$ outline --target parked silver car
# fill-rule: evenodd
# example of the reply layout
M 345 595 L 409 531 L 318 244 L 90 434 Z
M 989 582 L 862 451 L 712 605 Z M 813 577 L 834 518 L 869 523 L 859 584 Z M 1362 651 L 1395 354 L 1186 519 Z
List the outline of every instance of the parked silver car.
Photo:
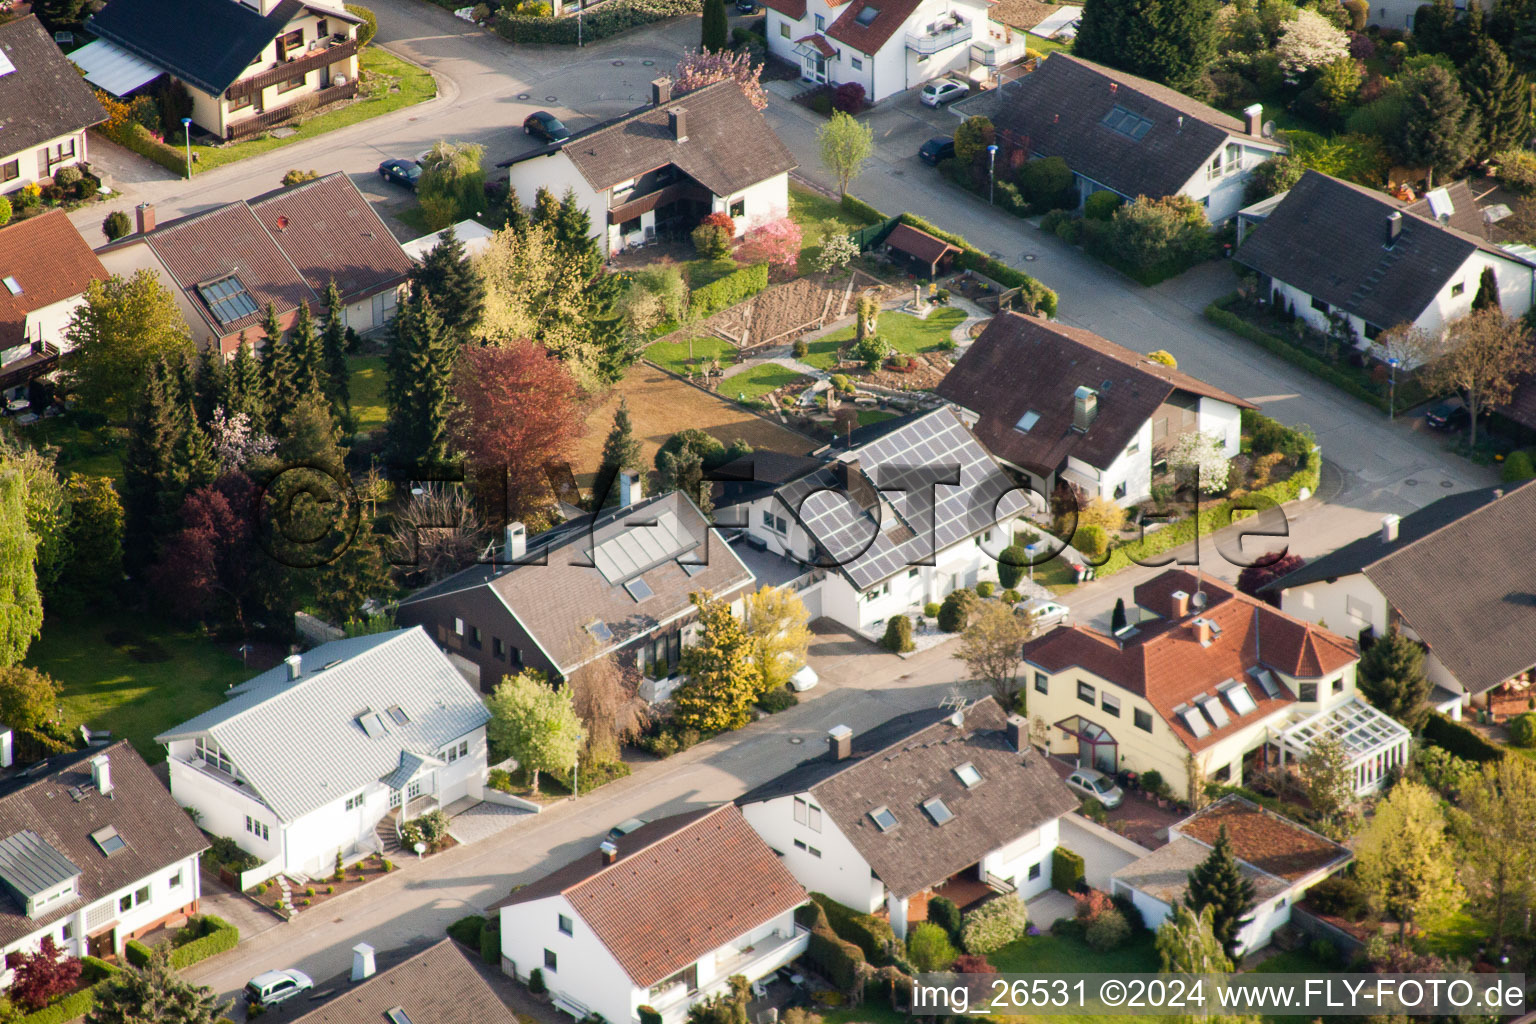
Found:
M 1078 768 L 1071 773 L 1066 780 L 1068 787 L 1085 799 L 1096 799 L 1107 809 L 1117 808 L 1123 800 L 1123 791 L 1105 774 L 1093 768 Z
M 1032 617 L 1033 630 L 1037 633 L 1042 632 L 1055 626 L 1064 625 L 1071 611 L 1068 607 L 1044 598 L 1033 598 L 1015 605 L 1014 610 L 1016 615 L 1023 617 Z
M 313 982 L 308 975 L 294 969 L 265 971 L 249 981 L 244 990 L 247 1007 L 259 1007 L 264 1010 L 280 1004 L 302 993 L 313 989 Z

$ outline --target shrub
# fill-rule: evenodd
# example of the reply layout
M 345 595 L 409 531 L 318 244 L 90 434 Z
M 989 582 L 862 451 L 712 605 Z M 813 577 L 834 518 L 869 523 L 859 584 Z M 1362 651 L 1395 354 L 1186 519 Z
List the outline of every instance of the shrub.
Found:
M 845 991 L 850 990 L 856 982 L 866 958 L 858 945 L 840 939 L 829 930 L 812 932 L 809 938 L 806 957 L 810 964 L 840 990 Z
M 1425 740 L 1456 755 L 1475 762 L 1485 762 L 1501 760 L 1505 755 L 1504 751 L 1467 726 L 1452 720 L 1438 712 L 1431 712 L 1426 718 L 1423 728 L 1423 736 Z
M 480 934 L 479 949 L 483 962 L 493 966 L 499 964 L 501 957 L 501 943 L 499 929 L 494 920 L 488 918 Z
M 83 179 L 83 174 L 79 167 L 71 165 L 61 168 L 53 174 L 54 184 L 63 188 L 68 189 L 79 184 Z
M 1065 160 L 1059 157 L 1047 157 L 1028 161 L 1020 168 L 1016 178 L 1017 186 L 1022 197 L 1029 206 L 1032 214 L 1075 205 L 1074 197 L 1069 194 L 1073 183 L 1073 175 Z
M 1492 159 L 1497 168 L 1495 176 L 1500 183 L 1513 191 L 1526 195 L 1536 193 L 1536 153 L 1523 149 L 1510 149 L 1495 154 Z
M 1060 224 L 1074 221 L 1074 215 L 1072 211 L 1058 208 L 1050 210 L 1042 218 L 1040 224 L 1041 230 L 1055 234 Z
M 136 939 L 131 939 L 126 942 L 124 951 L 126 959 L 131 966 L 142 968 L 148 965 L 151 959 L 151 948 Z
M 447 927 L 447 934 L 458 942 L 468 947 L 478 949 L 480 944 L 480 934 L 484 928 L 486 919 L 479 915 L 471 915 L 457 920 Z
M 640 1024 L 662 1024 L 663 1019 L 661 1014 L 651 1006 L 647 1005 L 643 1005 L 637 1008 L 637 1013 Z
M 688 301 L 688 313 L 691 318 L 701 318 L 745 300 L 766 288 L 768 284 L 768 266 L 765 262 L 741 268 L 691 292 Z M 610 4 L 618 0 L 607 0 Z
M 371 8 L 356 4 L 345 4 L 345 11 L 361 19 L 363 23 L 358 27 L 357 34 L 358 47 L 360 50 L 368 45 L 377 33 L 377 20 Z
M 1503 482 L 1516 483 L 1531 479 L 1536 476 L 1536 467 L 1533 463 L 1532 456 L 1523 450 L 1518 450 L 1511 453 L 1506 459 L 1501 472 L 1501 478 Z
M 803 359 L 808 353 L 808 342 L 803 338 L 797 338 L 792 345 L 792 354 L 795 359 Z
M 723 211 L 715 211 L 708 214 L 701 219 L 700 224 L 720 227 L 726 232 L 728 237 L 733 237 L 736 233 L 736 225 L 734 219 L 727 213 Z
M 529 992 L 535 995 L 543 995 L 548 991 L 543 972 L 541 968 L 534 968 L 530 973 L 528 984 Z
M 0 227 L 6 224 L 11 220 L 13 213 L 13 209 L 10 200 L 0 195 Z
M 1107 552 L 1109 543 L 1109 536 L 1103 527 L 1096 524 L 1087 524 L 1079 527 L 1073 539 L 1073 545 L 1088 558 L 1097 560 Z
M 930 921 L 925 921 L 915 925 L 907 941 L 907 956 L 912 965 L 922 972 L 937 972 L 947 970 L 955 960 L 958 954 L 951 942 L 949 935 L 943 927 Z
M 853 353 L 857 359 L 865 364 L 866 368 L 872 372 L 879 369 L 880 365 L 892 350 L 890 344 L 877 334 L 869 334 L 855 343 Z
M 1111 907 L 1101 912 L 1086 928 L 1084 938 L 1089 946 L 1100 953 L 1108 952 L 1118 948 L 1130 938 L 1131 928 L 1124 915 L 1117 908 Z
M 821 906 L 831 929 L 839 938 L 855 944 L 870 961 L 887 959 L 887 951 L 895 942 L 895 935 L 888 922 L 869 914 L 862 914 L 820 893 L 811 893 L 812 898 Z
M 1110 240 L 1116 256 L 1139 273 L 1151 273 L 1162 267 L 1175 266 L 1179 269 L 1210 256 L 1214 250 L 1214 241 L 1202 207 L 1187 196 L 1176 195 L 1155 199 L 1141 197 L 1116 209 L 1111 220 Z
M 1144 771 L 1140 776 L 1140 786 L 1147 792 L 1155 796 L 1164 795 L 1166 787 L 1164 779 L 1156 769 Z
M 313 885 L 305 888 L 305 895 L 312 897 L 316 895 L 316 891 Z
M 927 602 L 923 608 L 923 615 L 927 618 L 937 618 L 942 609 L 940 604 L 936 602 Z
M 960 588 L 950 593 L 942 603 L 937 617 L 939 628 L 946 632 L 956 633 L 964 630 L 968 624 L 971 616 L 978 603 L 975 593 L 967 588 Z
M 718 259 L 726 257 L 730 253 L 731 234 L 718 224 L 702 223 L 691 232 L 691 240 L 699 256 L 706 259 Z
M 985 581 L 977 583 L 976 590 L 978 597 L 985 599 L 992 597 L 996 590 L 996 584 L 989 581 Z
M 1106 190 L 1100 190 L 1089 195 L 1083 204 L 1083 215 L 1090 220 L 1109 221 L 1123 202 L 1119 194 Z
M 332 884 L 326 886 L 324 891 L 328 895 L 333 895 L 335 891 L 335 886 Z
M 1058 846 L 1052 852 L 1052 887 L 1062 892 L 1070 893 L 1076 890 L 1083 882 L 1085 875 L 1085 863 L 1082 856 L 1064 847 Z
M 830 376 L 829 381 L 833 389 L 840 393 L 853 393 L 855 390 L 855 386 L 847 375 L 838 373 Z
M 1057 223 L 1054 232 L 1059 239 L 1070 245 L 1077 245 L 1081 244 L 1084 232 L 1083 221 L 1068 218 Z
M 958 938 L 960 934 L 962 925 L 962 916 L 956 904 L 948 898 L 943 896 L 935 896 L 928 902 L 928 920 L 935 923 L 944 928 L 952 938 Z
M 1307 898 L 1320 912 L 1353 921 L 1363 916 L 1369 908 L 1369 898 L 1359 884 L 1351 877 L 1342 874 L 1329 877 L 1313 886 L 1307 893 Z
M 849 114 L 858 114 L 865 106 L 865 91 L 863 86 L 856 82 L 846 82 L 836 87 L 832 99 L 832 107 L 836 110 Z
M 1536 713 L 1527 712 L 1514 717 L 1508 724 L 1511 741 L 1516 746 L 1529 749 L 1536 746 Z
M 888 622 L 881 644 L 888 650 L 894 653 L 905 653 L 914 650 L 914 644 L 912 638 L 912 625 L 910 619 L 905 615 L 893 615 Z
M 984 955 L 993 952 L 1023 936 L 1028 923 L 1027 910 L 1022 900 L 1014 893 L 993 898 L 964 916 L 961 934 L 962 944 L 968 953 Z
M 290 187 L 313 180 L 317 180 L 320 176 L 318 171 L 312 169 L 306 170 L 295 168 L 286 171 L 281 180 L 281 184 L 285 187 Z
M 799 699 L 796 693 L 784 686 L 771 689 L 757 699 L 757 704 L 767 713 L 774 714 L 799 704 Z
M 1003 602 L 1011 605 L 1016 604 L 1023 600 L 1022 594 L 1018 591 L 1013 589 L 1005 589 L 999 596 Z
M 1368 0 L 1343 0 L 1341 5 L 1350 17 L 1350 28 L 1357 33 L 1364 32 L 1368 18 L 1369 10 Z
M 998 561 L 998 572 L 999 582 L 1007 589 L 1015 588 L 1026 575 L 1029 556 L 1023 545 L 1011 544 L 1000 553 Z

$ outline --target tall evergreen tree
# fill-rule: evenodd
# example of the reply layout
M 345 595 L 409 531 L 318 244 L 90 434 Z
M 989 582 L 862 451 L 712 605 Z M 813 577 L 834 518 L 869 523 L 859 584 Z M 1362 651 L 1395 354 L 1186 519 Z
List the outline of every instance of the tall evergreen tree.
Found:
M 349 368 L 347 361 L 345 326 L 343 322 L 344 304 L 334 279 L 328 286 L 325 295 L 326 322 L 322 337 L 323 373 L 322 388 L 338 421 L 347 422 L 350 416 L 350 391 Z
M 1474 311 L 1485 309 L 1502 309 L 1496 272 L 1491 266 L 1485 266 L 1480 274 L 1479 285 L 1471 307 Z
M 1469 58 L 1461 67 L 1461 82 L 1471 109 L 1479 112 L 1478 138 L 1472 155 L 1486 159 L 1503 150 L 1522 145 L 1530 137 L 1532 130 L 1532 91 L 1530 78 L 1514 70 L 1501 47 L 1491 38 L 1483 36 Z
M 1212 929 L 1227 956 L 1235 962 L 1239 961 L 1239 931 L 1253 920 L 1244 916 L 1254 902 L 1255 890 L 1253 882 L 1243 875 L 1232 850 L 1227 828 L 1223 823 L 1208 857 L 1190 873 L 1184 903 L 1198 916 L 1205 907 L 1212 908 Z
M 1478 137 L 1479 115 L 1470 106 L 1455 78 L 1441 66 L 1429 65 L 1418 71 L 1405 91 L 1406 109 L 1404 121 L 1397 144 L 1398 154 L 1408 165 L 1427 167 L 1429 185 L 1433 185 L 1435 174 L 1452 175 L 1468 161 Z
M 227 390 L 227 367 L 220 347 L 216 342 L 202 347 L 197 360 L 195 389 L 197 414 L 200 423 L 206 424 Z
M 1489 33 L 1501 46 L 1517 71 L 1523 75 L 1536 71 L 1536 0 L 1496 0 L 1488 23 Z
M 291 411 L 300 393 L 297 383 L 292 347 L 286 343 L 274 306 L 269 302 L 263 312 L 260 325 L 264 338 L 261 351 L 261 363 L 263 390 L 263 401 L 269 423 L 278 422 Z
M 42 598 L 37 585 L 36 559 L 38 540 L 28 527 L 26 519 L 26 484 L 20 472 L 12 470 L 0 470 L 0 668 L 20 664 L 33 640 L 39 635 L 44 618 Z
M 181 503 L 188 490 L 212 481 L 215 465 L 204 436 L 178 386 L 174 369 L 161 359 L 150 368 L 138 408 L 130 421 L 128 442 L 124 459 L 123 507 L 125 516 L 124 561 L 130 570 L 140 570 L 153 560 L 158 542 L 176 531 Z
M 529 218 L 528 211 L 524 208 L 514 185 L 509 187 L 504 206 L 501 211 L 501 222 L 498 227 L 511 229 L 520 235 L 525 234 L 529 224 Z
M 559 213 L 559 202 L 547 187 L 540 187 L 536 192 L 534 204 L 529 219 L 530 226 L 537 226 L 547 224 L 554 225 Z
M 596 274 L 601 267 L 602 257 L 595 237 L 592 233 L 591 220 L 588 213 L 578 200 L 573 188 L 568 188 L 562 197 L 554 221 L 555 236 L 559 245 L 574 256 L 582 260 L 588 276 Z
M 593 499 L 607 504 L 617 499 L 617 480 L 619 473 L 626 470 L 639 471 L 643 465 L 642 447 L 634 436 L 626 398 L 621 400 L 615 413 L 612 426 L 604 442 L 599 470 L 593 489 Z
M 289 335 L 288 344 L 292 350 L 292 368 L 295 375 L 295 387 L 299 397 L 324 393 L 321 384 L 325 371 L 324 357 L 319 336 L 308 301 L 301 301 L 293 327 Z
M 228 1008 L 228 1004 L 219 1004 L 209 987 L 195 985 L 182 979 L 170 965 L 170 945 L 166 944 L 154 950 L 147 965 L 137 968 L 131 967 L 114 974 L 97 993 L 93 1008 L 86 1016 L 86 1024 L 139 1024 L 151 1021 L 161 1024 L 214 1024 Z
M 724 0 L 704 0 L 702 14 L 701 37 L 701 50 L 712 52 L 721 52 L 727 48 L 729 35 L 728 17 Z
M 1413 37 L 1415 46 L 1423 53 L 1449 54 L 1455 47 L 1459 31 L 1457 10 L 1452 0 L 1433 0 L 1417 9 L 1413 16 Z
M 1075 55 L 1154 80 L 1186 93 L 1198 93 L 1204 75 L 1217 56 L 1217 0 L 1086 0 L 1073 49 Z
M 449 456 L 448 417 L 457 347 L 428 295 L 414 295 L 397 313 L 387 365 L 386 399 L 388 407 L 387 432 L 389 457 L 398 476 L 445 463 Z
M 1377 639 L 1362 657 L 1357 670 L 1357 685 L 1361 693 L 1376 708 L 1414 730 L 1421 726 L 1428 710 L 1426 702 L 1432 686 L 1425 673 L 1423 648 L 1394 628 L 1384 637 Z
M 242 332 L 238 341 L 237 349 L 223 377 L 223 388 L 219 402 L 230 416 L 243 412 L 250 417 L 252 428 L 259 431 L 265 427 L 265 404 L 263 398 L 262 372 L 251 346 Z
M 484 305 L 484 286 L 463 243 L 451 226 L 444 230 L 440 240 L 413 269 L 411 274 L 414 289 L 426 290 L 444 323 L 460 342 L 469 341 L 479 323 Z

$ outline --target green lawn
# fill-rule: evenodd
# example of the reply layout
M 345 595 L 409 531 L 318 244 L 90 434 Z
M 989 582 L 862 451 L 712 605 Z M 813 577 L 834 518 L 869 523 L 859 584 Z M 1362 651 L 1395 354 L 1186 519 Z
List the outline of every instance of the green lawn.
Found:
M 128 738 L 149 763 L 163 760 L 163 750 L 152 738 L 158 733 L 220 703 L 227 688 L 257 674 L 257 669 L 244 667 L 239 659 L 201 635 L 168 626 L 160 620 L 121 613 L 76 618 L 48 617 L 39 639 L 32 645 L 25 663 L 47 672 L 62 685 L 65 724 L 72 729 L 83 723 L 93 728 L 110 730 L 115 738 Z
M 757 402 L 773 390 L 799 379 L 802 375 L 780 365 L 772 363 L 763 363 L 722 381 L 719 388 L 719 394 L 724 397 L 749 403 Z
M 126 430 L 109 426 L 87 428 L 80 426 L 73 415 L 67 414 L 59 417 L 45 419 L 27 428 L 17 430 L 17 434 L 36 444 L 56 447 L 60 449 L 58 467 L 62 476 L 75 472 L 112 478 L 119 486 L 122 482 L 122 460 L 126 445 Z
M 802 228 L 802 246 L 799 259 L 799 271 L 803 274 L 812 272 L 814 259 L 819 255 L 824 238 L 830 233 L 846 234 L 865 225 L 867 221 L 853 217 L 844 212 L 839 201 L 791 182 L 789 193 L 789 216 Z
M 697 259 L 686 262 L 683 266 L 684 275 L 690 289 L 700 288 L 736 271 L 740 267 L 732 258 L 721 259 Z
M 1447 958 L 1460 959 L 1474 958 L 1479 947 L 1488 941 L 1489 931 L 1485 925 L 1464 911 L 1459 911 L 1431 924 L 1425 924 L 1413 943 L 1424 951 Z
M 897 352 L 909 355 L 939 350 L 942 342 L 949 338 L 951 331 L 965 319 L 965 312 L 956 308 L 941 308 L 933 310 L 925 320 L 903 313 L 889 312 L 882 313 L 878 322 L 878 334 L 889 342 Z M 802 361 L 824 371 L 836 364 L 838 348 L 855 337 L 854 325 L 849 326 L 809 343 L 807 355 Z
M 372 95 L 311 119 L 298 126 L 295 134 L 281 139 L 267 135 L 239 143 L 216 146 L 192 145 L 194 174 L 277 149 L 433 98 L 437 91 L 435 81 L 427 70 L 403 60 L 379 48 L 370 46 L 363 51 L 360 57 L 364 88 L 368 88 L 371 74 L 384 77 Z M 390 91 L 397 84 L 399 91 Z M 278 187 L 275 179 L 271 186 Z
M 1035 50 L 1048 55 L 1053 52 L 1060 51 L 1071 51 L 1071 41 L 1064 42 L 1050 39 L 1030 33 L 1026 33 L 1027 39 L 1027 48 Z
M 737 360 L 737 349 L 719 337 L 701 337 L 678 342 L 664 341 L 654 343 L 645 349 L 644 358 L 674 373 L 686 376 L 690 369 L 696 372 L 708 365 L 711 359 L 718 358 L 723 367 L 733 365 Z
M 1142 972 L 1156 972 L 1159 968 L 1159 959 L 1154 948 L 1154 934 L 1143 930 L 1130 942 L 1119 949 L 1106 953 L 1098 953 L 1076 938 L 1052 935 L 1043 930 L 1041 935 L 1027 937 L 1006 946 L 988 957 L 999 973 L 1048 974 L 1091 972 L 1120 974 Z M 1047 929 L 1052 922 L 1032 922 L 1041 929 Z
M 896 418 L 897 414 L 875 409 L 860 409 L 857 414 L 859 427 L 867 426 Z
M 352 411 L 357 420 L 358 435 L 366 434 L 375 429 L 381 429 L 385 424 L 387 413 L 385 395 L 386 373 L 384 356 L 353 356 L 348 358 L 350 376 L 349 385 Z

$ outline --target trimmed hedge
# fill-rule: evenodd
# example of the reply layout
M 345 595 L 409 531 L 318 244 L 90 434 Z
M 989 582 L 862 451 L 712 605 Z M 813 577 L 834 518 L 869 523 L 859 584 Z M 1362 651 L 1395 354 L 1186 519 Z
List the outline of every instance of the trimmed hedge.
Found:
M 1427 716 L 1423 729 L 1423 738 L 1438 747 L 1465 759 L 1478 762 L 1492 762 L 1501 760 L 1507 755 L 1503 749 L 1487 740 L 1475 731 L 1438 712 L 1432 712 Z
M 124 956 L 130 965 L 140 968 L 147 966 L 151 958 L 151 951 L 149 947 L 135 939 L 130 939 L 125 943 Z
M 80 990 L 47 1007 L 16 1019 L 12 1024 L 64 1024 L 88 1013 L 95 1008 L 98 988 L 112 975 L 118 973 L 122 969 L 96 958 L 87 956 L 81 958 L 83 968 L 81 978 L 94 980 L 90 987 Z
M 1085 862 L 1082 855 L 1058 845 L 1052 852 L 1052 887 L 1064 893 L 1072 893 L 1085 879 Z
M 867 961 L 860 948 L 852 942 L 841 940 L 829 931 L 815 931 L 810 934 L 805 956 L 811 965 L 831 982 L 837 991 L 850 991 L 854 985 L 860 972 L 860 966 Z
M 761 263 L 741 268 L 690 292 L 688 313 L 691 319 L 702 318 L 746 300 L 766 288 L 768 284 L 768 263 Z
M 481 937 L 485 923 L 485 918 L 480 915 L 471 915 L 455 921 L 446 928 L 447 934 L 461 944 L 474 949 L 479 949 L 481 945 Z
M 889 218 L 869 204 L 846 192 L 840 199 L 840 207 L 842 211 L 852 217 L 871 223 L 881 222 Z
M 169 964 L 178 971 L 210 957 L 235 948 L 239 941 L 239 929 L 213 914 L 191 919 L 197 922 L 201 933 L 199 937 L 172 950 Z
M 812 892 L 811 897 L 822 909 L 832 931 L 841 939 L 855 944 L 861 949 L 865 958 L 871 961 L 884 961 L 889 959 L 889 950 L 895 941 L 894 933 L 888 922 L 869 914 L 862 914 L 832 899 L 824 894 Z
M 700 0 L 607 0 L 583 16 L 580 27 L 580 42 L 584 45 L 648 24 L 674 17 L 700 13 L 702 6 Z M 509 15 L 503 11 L 496 16 L 493 27 L 499 35 L 515 43 L 578 45 L 578 22 L 576 17 Z
M 490 919 L 486 919 L 480 933 L 479 942 L 479 950 L 483 962 L 493 966 L 499 964 L 501 959 L 501 944 L 499 928 L 493 927 Z

